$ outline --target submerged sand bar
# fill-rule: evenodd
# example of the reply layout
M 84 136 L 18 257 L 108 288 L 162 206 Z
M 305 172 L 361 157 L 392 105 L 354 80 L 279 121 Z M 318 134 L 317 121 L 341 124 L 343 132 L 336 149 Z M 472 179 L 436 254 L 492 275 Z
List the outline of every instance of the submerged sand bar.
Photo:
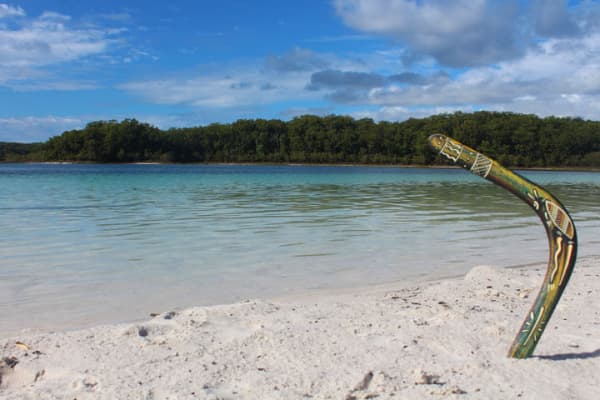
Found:
M 597 399 L 600 392 L 600 305 L 597 294 L 600 290 L 600 258 L 588 257 L 580 261 L 533 358 L 525 360 L 508 359 L 505 354 L 530 305 L 547 266 L 506 269 L 476 267 L 463 277 L 431 282 L 405 282 L 353 290 L 322 293 L 267 300 L 252 300 L 235 304 L 167 311 L 145 322 L 102 326 L 83 330 L 32 335 L 25 334 L 0 341 L 2 359 L 0 393 L 2 399 L 417 399 L 425 398 L 490 399 Z

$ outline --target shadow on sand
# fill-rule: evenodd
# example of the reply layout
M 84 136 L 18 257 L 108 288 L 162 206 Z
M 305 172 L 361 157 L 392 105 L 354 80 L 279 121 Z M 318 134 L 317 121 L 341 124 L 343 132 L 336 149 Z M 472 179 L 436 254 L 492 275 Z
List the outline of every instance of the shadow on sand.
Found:
M 600 349 L 589 352 L 575 353 L 569 353 L 550 355 L 546 355 L 536 356 L 536 358 L 548 360 L 558 361 L 567 360 L 582 359 L 586 359 L 600 357 Z

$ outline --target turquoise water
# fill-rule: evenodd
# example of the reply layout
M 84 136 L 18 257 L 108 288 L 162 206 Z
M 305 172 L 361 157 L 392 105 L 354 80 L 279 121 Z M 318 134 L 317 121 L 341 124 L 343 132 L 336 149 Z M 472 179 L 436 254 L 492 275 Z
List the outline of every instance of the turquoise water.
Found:
M 59 329 L 144 318 L 151 312 L 159 312 L 178 307 L 236 301 L 245 298 L 296 293 L 318 288 L 349 287 L 417 277 L 461 274 L 478 264 L 502 266 L 547 262 L 547 245 L 543 227 L 528 207 L 503 190 L 462 170 L 359 167 L 271 166 L 89 165 L 0 164 L 0 336 L 15 332 L 21 328 Z M 600 173 L 529 171 L 522 174 L 546 187 L 566 205 L 575 220 L 580 240 L 580 258 L 600 254 Z

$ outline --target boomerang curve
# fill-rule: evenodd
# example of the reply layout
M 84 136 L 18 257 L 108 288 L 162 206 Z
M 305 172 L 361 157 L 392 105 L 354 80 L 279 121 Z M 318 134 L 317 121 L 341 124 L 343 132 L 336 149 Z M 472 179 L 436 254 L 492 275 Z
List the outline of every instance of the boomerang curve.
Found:
M 531 356 L 567 284 L 575 265 L 577 250 L 577 236 L 575 226 L 568 212 L 558 199 L 537 184 L 502 166 L 494 160 L 452 138 L 439 134 L 435 134 L 428 138 L 429 144 L 441 154 L 467 170 L 506 189 L 529 205 L 537 214 L 545 227 L 549 244 L 549 258 L 546 276 L 536 298 L 513 342 L 509 351 L 509 357 L 524 358 Z

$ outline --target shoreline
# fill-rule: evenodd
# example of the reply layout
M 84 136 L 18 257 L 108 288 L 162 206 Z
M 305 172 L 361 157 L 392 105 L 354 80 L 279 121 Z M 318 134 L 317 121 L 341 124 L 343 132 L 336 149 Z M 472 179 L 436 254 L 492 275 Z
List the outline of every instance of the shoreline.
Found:
M 148 320 L 69 331 L 40 334 L 24 334 L 0 340 L 4 365 L 0 366 L 0 397 L 8 399 L 37 398 L 105 398 L 262 399 L 329 398 L 352 399 L 393 398 L 528 399 L 596 399 L 600 379 L 595 372 L 600 368 L 600 337 L 596 334 L 600 321 L 600 306 L 592 294 L 600 289 L 600 257 L 587 257 L 579 260 L 569 284 L 532 358 L 525 360 L 508 359 L 506 352 L 536 294 L 546 268 L 545 264 L 507 268 L 477 266 L 463 276 L 424 281 L 399 281 L 363 287 L 294 295 L 222 305 L 165 311 Z
M 467 270 L 463 272 L 431 273 L 413 274 L 403 278 L 398 277 L 391 280 L 367 283 L 357 283 L 344 286 L 332 286 L 304 289 L 279 294 L 259 295 L 239 295 L 236 300 L 229 301 L 209 300 L 202 302 L 177 301 L 175 306 L 163 308 L 159 307 L 151 307 L 144 313 L 126 313 L 118 317 L 106 318 L 112 314 L 104 312 L 96 319 L 85 319 L 80 317 L 75 321 L 65 325 L 63 320 L 52 325 L 43 324 L 36 326 L 24 326 L 20 328 L 12 328 L 4 331 L 0 330 L 0 342 L 23 335 L 43 335 L 92 329 L 99 326 L 108 326 L 142 322 L 153 315 L 176 310 L 183 310 L 189 308 L 226 306 L 251 301 L 289 301 L 314 297 L 319 298 L 350 295 L 356 293 L 366 293 L 389 290 L 394 290 L 400 287 L 409 287 L 434 284 L 442 282 L 462 279 L 470 272 Z M 537 273 L 540 283 L 547 265 L 540 261 L 527 263 L 508 265 L 495 265 L 494 268 L 500 271 L 505 270 L 522 270 L 531 273 Z M 578 257 L 576 270 L 580 263 L 584 265 L 596 263 L 600 264 L 600 254 Z
M 31 164 L 54 165 L 156 165 L 167 166 L 171 165 L 176 166 L 287 166 L 292 167 L 296 166 L 303 167 L 365 167 L 382 168 L 431 169 L 463 169 L 459 166 L 453 165 L 443 165 L 439 164 L 431 165 L 407 164 L 374 164 L 352 163 L 305 163 L 283 162 L 229 162 L 185 163 L 159 162 L 150 161 L 140 162 L 112 163 L 103 163 L 80 161 L 32 161 L 12 162 L 0 161 L 0 164 Z M 600 172 L 600 167 L 508 167 L 512 170 L 517 171 L 542 171 L 575 172 Z

